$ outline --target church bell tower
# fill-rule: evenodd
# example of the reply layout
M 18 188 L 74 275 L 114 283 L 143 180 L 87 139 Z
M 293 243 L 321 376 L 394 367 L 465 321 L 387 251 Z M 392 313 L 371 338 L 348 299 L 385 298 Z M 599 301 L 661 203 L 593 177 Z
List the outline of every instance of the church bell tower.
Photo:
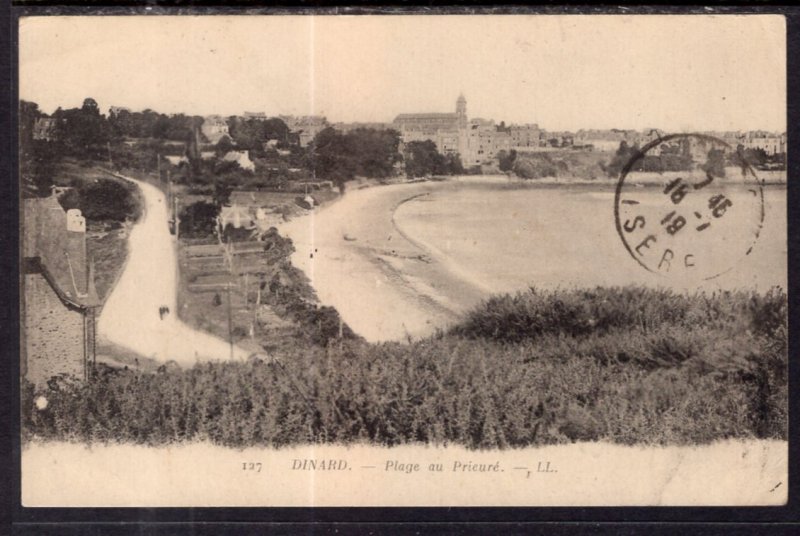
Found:
M 456 113 L 458 117 L 459 126 L 465 129 L 467 122 L 467 116 L 466 99 L 462 93 L 458 97 L 456 105 Z

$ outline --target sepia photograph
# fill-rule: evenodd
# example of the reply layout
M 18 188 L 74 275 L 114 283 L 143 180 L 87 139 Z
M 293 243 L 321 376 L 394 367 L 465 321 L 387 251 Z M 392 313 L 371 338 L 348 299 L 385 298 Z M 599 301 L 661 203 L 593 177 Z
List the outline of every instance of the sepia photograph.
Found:
M 23 16 L 19 19 L 20 359 L 21 490 L 25 507 L 380 506 L 757 506 L 786 504 L 788 493 L 787 97 L 786 22 L 780 15 L 344 15 L 304 13 L 246 15 Z

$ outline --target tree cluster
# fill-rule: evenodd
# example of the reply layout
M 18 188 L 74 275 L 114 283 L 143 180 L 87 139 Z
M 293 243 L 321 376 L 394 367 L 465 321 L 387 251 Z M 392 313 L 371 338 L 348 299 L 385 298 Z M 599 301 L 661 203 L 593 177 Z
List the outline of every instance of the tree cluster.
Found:
M 44 196 L 49 195 L 58 162 L 65 156 L 70 156 L 85 160 L 99 159 L 107 154 L 107 145 L 109 141 L 109 129 L 105 119 L 100 113 L 96 102 L 90 98 L 86 98 L 81 108 L 64 110 L 59 108 L 52 115 L 54 124 L 49 134 L 50 140 L 34 139 L 34 132 L 37 120 L 49 117 L 40 111 L 37 104 L 25 101 L 20 101 L 20 170 L 22 182 L 23 194 L 27 196 Z
M 423 141 L 412 141 L 405 145 L 404 158 L 405 162 L 406 174 L 411 178 L 435 175 L 464 174 L 464 169 L 460 159 L 457 155 L 448 154 L 444 155 L 438 152 L 436 145 L 433 141 L 429 140 Z
M 83 216 L 92 221 L 103 221 L 120 223 L 128 219 L 132 220 L 138 218 L 141 209 L 137 198 L 136 187 L 129 183 L 113 179 L 98 179 L 92 182 L 77 184 L 73 189 L 68 191 L 59 198 L 59 202 L 65 210 L 76 208 L 80 209 Z
M 216 220 L 219 209 L 216 204 L 203 201 L 198 201 L 183 208 L 180 213 L 179 230 L 180 235 L 187 238 L 205 238 L 209 236 L 213 236 L 216 224 Z
M 195 116 L 187 116 L 183 114 L 167 115 L 148 109 L 141 112 L 131 112 L 124 109 L 110 114 L 108 120 L 114 138 L 151 138 L 185 142 L 192 136 L 195 128 L 199 128 L 203 121 L 203 117 Z
M 497 154 L 498 160 L 498 164 L 500 171 L 506 172 L 513 170 L 515 162 L 516 162 L 517 154 L 516 150 L 512 149 L 509 151 L 502 150 Z
M 282 148 L 287 147 L 296 142 L 296 135 L 291 134 L 288 127 L 282 119 L 272 118 L 264 120 L 250 118 L 230 117 L 228 121 L 229 132 L 232 139 L 238 148 L 249 150 L 260 156 L 265 154 L 264 143 L 270 140 L 277 140 L 277 146 Z
M 350 180 L 357 176 L 373 178 L 385 178 L 394 174 L 394 167 L 401 159 L 398 149 L 401 135 L 395 130 L 384 130 L 361 128 L 345 133 L 329 127 L 318 133 L 310 148 L 308 164 L 318 178 L 333 180 L 340 183 Z
M 769 166 L 775 166 L 770 169 L 786 169 L 786 153 L 779 153 L 769 156 L 763 148 L 745 148 L 742 144 L 738 144 L 736 151 L 728 155 L 727 163 L 732 166 L 743 168 L 747 165 L 751 166 L 757 169 L 762 169 Z
M 684 140 L 678 146 L 662 148 L 660 154 L 642 154 L 638 144 L 629 145 L 624 139 L 606 169 L 609 176 L 618 176 L 625 167 L 632 162 L 629 171 L 651 172 L 686 171 L 692 169 L 692 157 L 689 151 L 688 142 Z

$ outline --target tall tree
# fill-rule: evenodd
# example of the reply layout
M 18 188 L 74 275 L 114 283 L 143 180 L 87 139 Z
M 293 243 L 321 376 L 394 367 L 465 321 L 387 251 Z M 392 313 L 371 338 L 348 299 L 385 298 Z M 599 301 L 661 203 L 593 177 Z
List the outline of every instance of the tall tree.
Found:
M 110 129 L 105 117 L 100 114 L 98 104 L 94 99 L 86 98 L 82 107 L 66 110 L 57 110 L 54 114 L 56 121 L 57 136 L 64 142 L 68 151 L 77 156 L 86 158 L 97 157 L 105 147 L 106 143 L 110 140 Z

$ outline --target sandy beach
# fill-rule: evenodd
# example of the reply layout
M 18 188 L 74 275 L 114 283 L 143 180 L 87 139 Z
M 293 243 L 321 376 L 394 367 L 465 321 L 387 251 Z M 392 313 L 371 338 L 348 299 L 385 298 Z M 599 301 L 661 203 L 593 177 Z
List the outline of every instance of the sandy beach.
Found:
M 369 341 L 380 341 L 422 337 L 447 326 L 489 294 L 489 290 L 441 256 L 416 243 L 394 224 L 393 215 L 398 206 L 407 200 L 419 198 L 451 185 L 447 182 L 421 182 L 417 183 L 378 186 L 349 191 L 338 201 L 306 216 L 286 223 L 279 230 L 292 239 L 296 249 L 291 261 L 306 273 L 323 304 L 335 306 L 349 326 Z

